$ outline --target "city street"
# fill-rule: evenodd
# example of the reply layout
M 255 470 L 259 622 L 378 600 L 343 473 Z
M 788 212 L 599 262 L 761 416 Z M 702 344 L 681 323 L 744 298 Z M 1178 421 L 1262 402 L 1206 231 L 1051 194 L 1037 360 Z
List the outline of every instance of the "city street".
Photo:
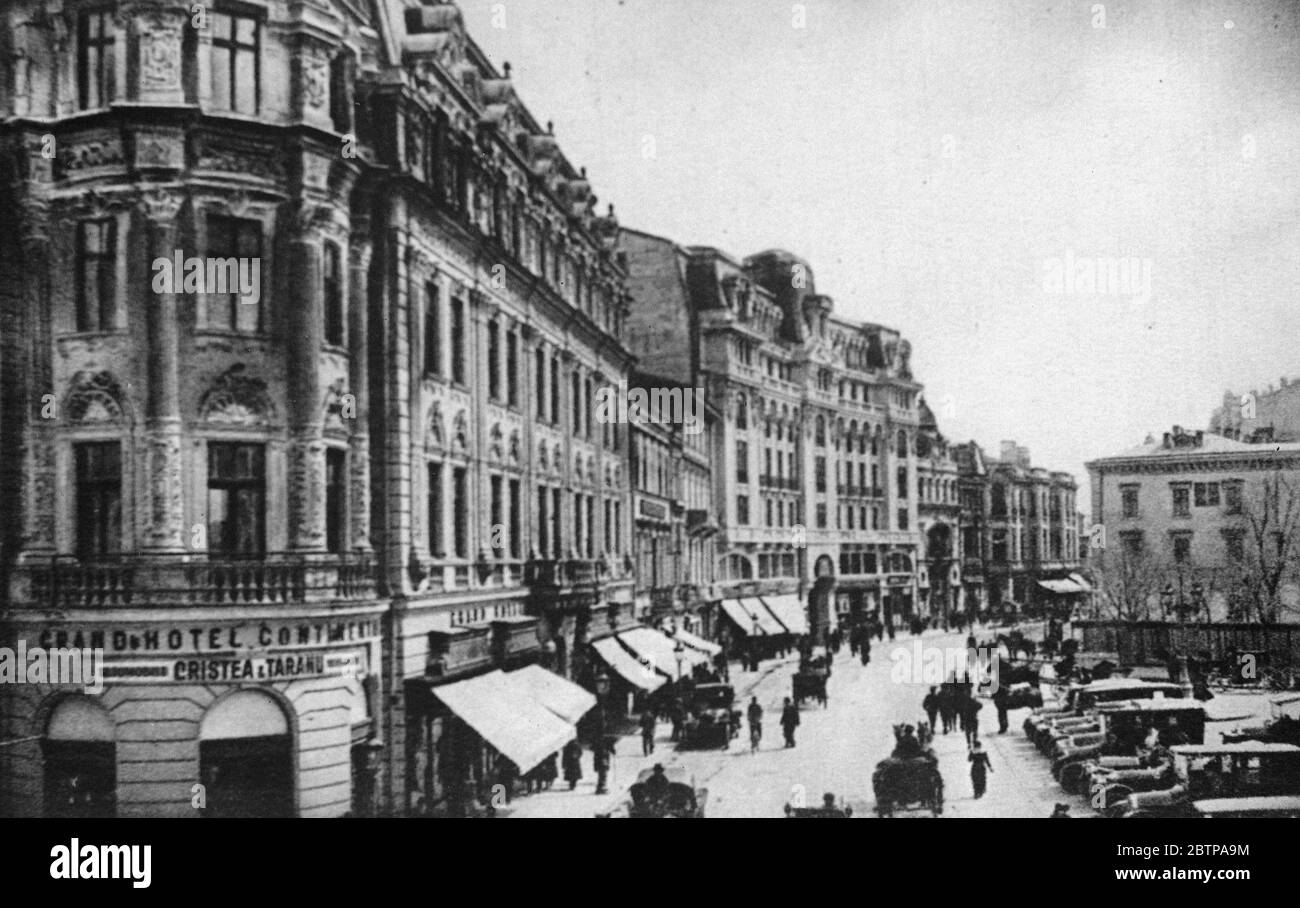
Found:
M 669 741 L 670 725 L 661 723 L 655 756 L 642 757 L 636 737 L 622 739 L 608 797 L 596 797 L 588 754 L 583 779 L 571 794 L 562 782 L 552 791 L 515 801 L 502 815 L 521 817 L 591 816 L 617 803 L 640 768 L 657 762 L 686 768 L 700 788 L 708 788 L 707 817 L 781 817 L 785 803 L 818 804 L 826 791 L 851 805 L 856 816 L 873 816 L 872 769 L 893 750 L 893 724 L 925 720 L 920 704 L 926 692 L 925 685 L 892 683 L 890 653 L 895 647 L 911 647 L 913 638 L 901 635 L 891 644 L 888 640 L 874 643 L 870 665 L 864 667 L 843 648 L 836 659 L 828 688 L 828 708 L 805 702 L 793 750 L 784 747 L 778 721 L 783 698 L 788 695 L 797 660 L 765 664 L 759 675 L 732 675 L 737 689 L 737 708 L 744 709 L 752 692 L 764 708 L 764 738 L 758 753 L 749 753 L 747 729 L 725 750 L 679 750 Z M 981 714 L 981 737 L 993 768 L 984 798 L 973 799 L 964 740 L 959 732 L 936 736 L 934 747 L 945 783 L 945 817 L 1047 817 L 1057 802 L 1068 802 L 1074 816 L 1091 816 L 1082 799 L 1065 795 L 1050 774 L 1049 765 L 1022 734 L 1023 710 L 1012 711 L 1008 733 L 998 735 L 995 708 L 986 699 Z M 926 633 L 926 646 L 963 646 L 965 635 Z

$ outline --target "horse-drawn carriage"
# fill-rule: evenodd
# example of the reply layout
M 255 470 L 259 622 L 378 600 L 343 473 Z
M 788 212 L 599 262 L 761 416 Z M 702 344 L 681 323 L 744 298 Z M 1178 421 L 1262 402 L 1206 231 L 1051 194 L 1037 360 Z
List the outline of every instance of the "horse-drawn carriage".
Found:
M 937 761 L 932 754 L 925 752 L 922 756 L 906 759 L 891 757 L 878 763 L 872 777 L 872 782 L 876 800 L 876 813 L 883 818 L 893 816 L 896 811 L 929 810 L 933 816 L 939 816 L 943 809 L 943 781 L 938 769 Z
M 802 659 L 799 670 L 792 677 L 792 698 L 796 705 L 801 705 L 805 699 L 815 699 L 824 707 L 828 706 L 827 684 L 831 671 L 831 656 L 823 649 Z
M 785 804 L 784 813 L 787 818 L 851 818 L 853 814 L 852 808 L 846 805 L 838 807 L 834 793 L 828 793 L 823 796 L 823 804 L 817 807 L 802 807 Z
M 695 787 L 694 781 L 682 767 L 657 767 L 643 770 L 630 788 L 625 799 L 610 811 L 596 814 L 597 818 L 703 818 L 709 790 Z

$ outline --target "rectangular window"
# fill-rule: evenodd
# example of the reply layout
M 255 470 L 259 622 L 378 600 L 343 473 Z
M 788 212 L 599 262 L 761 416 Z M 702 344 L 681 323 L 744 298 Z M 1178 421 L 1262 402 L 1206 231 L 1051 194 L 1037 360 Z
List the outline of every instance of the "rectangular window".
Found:
M 585 528 L 586 532 L 585 541 L 585 553 L 587 558 L 594 558 L 594 519 L 595 515 L 594 500 L 593 496 L 588 495 L 586 498 L 586 515 Z
M 816 492 L 822 493 L 826 492 L 827 486 L 827 481 L 826 458 L 822 456 L 815 457 L 815 488 Z
M 545 354 L 540 346 L 535 350 L 534 357 L 535 403 L 535 420 L 544 422 L 546 411 L 546 363 Z
M 258 221 L 233 218 L 221 215 L 209 215 L 206 220 L 207 232 L 207 255 L 209 259 L 246 259 L 250 267 L 260 267 L 262 240 L 262 225 Z M 238 286 L 229 287 L 230 268 L 217 269 L 227 276 L 227 293 L 217 292 L 221 287 L 207 286 L 206 303 L 206 328 L 256 334 L 261 329 L 261 302 L 245 302 L 240 299 Z
M 581 378 L 578 370 L 574 369 L 571 375 L 571 421 L 570 430 L 576 436 L 582 435 L 582 419 Z
M 341 250 L 337 244 L 326 242 L 324 246 L 324 269 L 325 343 L 336 346 L 343 346 L 345 341 L 345 301 Z
M 494 557 L 499 558 L 504 557 L 506 551 L 503 537 L 504 529 L 504 505 L 503 494 L 504 488 L 502 476 L 491 476 L 489 481 L 490 485 L 490 525 L 489 536 L 490 544 Z
M 508 330 L 506 336 L 506 382 L 507 402 L 510 407 L 517 407 L 519 402 L 518 373 L 518 358 L 519 350 L 517 333 L 513 330 Z
M 560 369 L 558 356 L 552 354 L 550 368 L 550 406 L 549 415 L 551 424 L 558 424 L 560 419 Z
M 897 473 L 898 497 L 902 499 L 908 498 L 908 472 L 906 467 L 899 467 Z
M 827 506 L 824 502 L 816 505 L 816 528 L 823 529 L 827 528 Z
M 749 501 L 748 496 L 741 495 L 737 497 L 737 524 L 743 526 L 749 524 Z
M 119 553 L 121 538 L 121 465 L 120 444 L 116 442 L 80 443 L 74 446 L 77 520 L 76 532 L 78 557 L 84 559 Z
M 1210 483 L 1194 483 L 1194 501 L 1196 507 L 1218 507 L 1220 503 L 1220 485 L 1216 482 Z
M 549 552 L 550 535 L 549 514 L 549 502 L 550 498 L 548 489 L 540 486 L 537 491 L 538 506 L 537 511 L 538 533 L 537 547 L 538 556 L 545 558 Z
M 1174 486 L 1172 489 L 1172 496 L 1173 516 L 1180 517 L 1190 516 L 1190 497 L 1191 489 L 1187 486 Z
M 441 345 L 442 347 L 441 309 L 438 285 L 430 281 L 425 288 L 424 358 L 424 374 L 442 376 Z
M 78 264 L 77 326 L 78 332 L 106 332 L 116 330 L 116 220 L 104 219 L 83 221 L 78 224 L 77 252 Z
M 459 384 L 464 384 L 466 379 L 465 339 L 465 305 L 462 299 L 453 299 L 451 306 L 451 332 L 450 337 L 452 361 L 452 381 Z
M 1136 518 L 1139 514 L 1139 486 L 1121 486 L 1122 512 L 1124 518 Z
M 469 558 L 469 503 L 467 470 L 463 468 L 453 468 L 454 551 L 455 558 L 464 559 Z
M 441 559 L 446 557 L 443 535 L 443 469 L 441 463 L 428 463 L 427 468 L 427 517 L 428 527 L 427 534 L 429 555 L 435 559 Z
M 1172 537 L 1173 549 L 1173 558 L 1176 563 L 1185 563 L 1190 560 L 1191 544 L 1192 539 L 1190 534 L 1179 534 Z
M 748 447 L 747 442 L 739 439 L 736 443 L 736 479 L 738 483 L 748 483 Z
M 487 356 L 488 360 L 488 395 L 490 400 L 497 401 L 501 399 L 500 343 L 498 322 L 494 319 L 488 322 L 487 328 L 488 342 Z
M 522 539 L 521 516 L 521 482 L 516 479 L 511 479 L 508 484 L 509 498 L 509 553 L 511 558 L 518 560 L 521 556 Z
M 346 548 L 346 504 L 347 500 L 346 457 L 345 451 L 331 448 L 326 450 L 326 478 L 325 482 L 326 512 L 326 547 L 328 552 L 336 554 L 344 552 Z
M 1223 483 L 1223 502 L 1226 513 L 1231 514 L 1240 514 L 1242 510 L 1242 487 L 1239 482 Z
M 263 445 L 213 442 L 208 447 L 208 537 L 209 551 L 226 557 L 257 557 L 265 552 L 265 453 Z
M 563 557 L 562 499 L 562 490 L 555 487 L 552 491 L 551 526 L 552 534 L 553 557 L 558 558 Z
M 210 98 L 215 109 L 245 114 L 259 113 L 260 91 L 260 23 L 253 17 L 212 11 L 210 15 L 211 41 L 211 59 L 210 63 L 211 85 Z
M 1234 532 L 1225 531 L 1223 534 L 1225 546 L 1225 553 L 1228 560 L 1233 563 L 1241 563 L 1244 559 L 1244 534 L 1238 531 Z
M 1143 554 L 1144 545 L 1143 534 L 1140 532 L 1121 533 L 1121 540 L 1125 555 L 1136 558 Z
M 773 525 L 773 502 L 768 498 L 765 502 L 765 525 L 769 527 Z
M 115 65 L 114 47 L 115 43 L 114 13 L 110 9 L 81 13 L 78 19 L 78 48 L 77 71 L 79 108 L 83 110 L 105 107 L 114 99 Z

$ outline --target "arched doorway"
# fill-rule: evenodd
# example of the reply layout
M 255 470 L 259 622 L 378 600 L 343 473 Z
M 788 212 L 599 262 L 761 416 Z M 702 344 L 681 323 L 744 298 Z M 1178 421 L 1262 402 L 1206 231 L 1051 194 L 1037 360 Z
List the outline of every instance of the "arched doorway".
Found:
M 44 770 L 44 812 L 47 817 L 72 818 L 102 818 L 116 816 L 116 772 L 115 729 L 111 717 L 99 703 L 89 697 L 71 696 L 59 702 L 50 715 L 42 743 Z
M 288 721 L 279 704 L 267 694 L 251 690 L 237 692 L 215 703 L 204 715 L 200 728 L 200 778 L 205 788 L 206 804 L 205 816 L 276 818 L 293 816 L 292 738 Z

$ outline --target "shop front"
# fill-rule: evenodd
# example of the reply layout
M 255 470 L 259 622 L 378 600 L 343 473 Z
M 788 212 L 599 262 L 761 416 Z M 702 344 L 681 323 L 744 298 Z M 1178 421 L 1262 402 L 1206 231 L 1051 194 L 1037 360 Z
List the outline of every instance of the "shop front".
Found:
M 94 653 L 94 678 L 52 678 L 50 683 L 1 685 L 9 744 L 0 750 L 0 813 L 6 816 L 122 817 L 324 817 L 373 811 L 373 760 L 360 758 L 378 748 L 376 678 L 381 668 L 379 617 L 371 610 L 345 615 L 177 621 L 115 622 L 94 614 L 58 622 L 13 620 L 10 645 L 20 640 L 29 651 Z

